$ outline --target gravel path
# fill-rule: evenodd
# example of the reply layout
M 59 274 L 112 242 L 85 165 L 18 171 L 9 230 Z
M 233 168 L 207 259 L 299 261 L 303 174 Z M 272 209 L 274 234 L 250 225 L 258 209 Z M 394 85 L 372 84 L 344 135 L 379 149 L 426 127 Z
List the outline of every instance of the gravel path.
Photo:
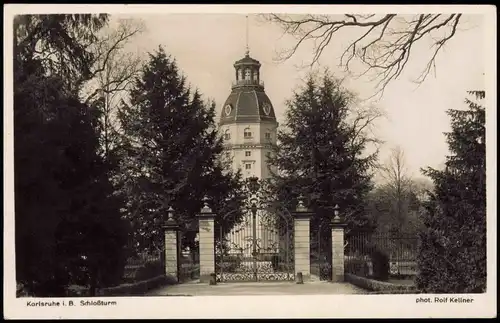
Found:
M 330 294 L 369 294 L 366 290 L 360 288 L 348 283 L 332 283 L 323 281 L 307 282 L 303 284 L 299 284 L 288 282 L 263 282 L 219 283 L 215 286 L 211 286 L 206 283 L 200 283 L 196 281 L 192 282 L 164 287 L 149 292 L 144 296 L 214 296 L 218 295 L 222 296 L 245 295 L 307 295 Z

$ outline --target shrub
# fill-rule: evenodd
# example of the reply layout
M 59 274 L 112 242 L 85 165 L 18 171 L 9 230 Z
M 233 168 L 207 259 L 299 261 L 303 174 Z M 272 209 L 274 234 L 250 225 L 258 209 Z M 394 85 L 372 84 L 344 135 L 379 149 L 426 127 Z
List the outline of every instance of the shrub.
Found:
M 348 273 L 356 275 L 356 276 L 367 277 L 370 275 L 369 270 L 368 262 L 366 259 L 360 258 L 350 258 L 352 259 L 347 259 L 345 262 L 345 272 Z
M 455 229 L 447 229 L 448 231 L 442 236 L 429 230 L 422 234 L 422 246 L 419 247 L 418 264 L 418 272 L 416 280 L 417 287 L 427 293 L 484 293 L 486 289 L 486 276 L 485 261 L 486 257 L 484 246 L 478 247 L 482 242 L 477 240 L 472 242 L 470 236 L 478 234 L 471 229 L 466 234 L 465 232 L 460 235 L 456 232 L 450 232 Z M 460 244 L 464 244 L 463 239 L 471 244 L 467 247 L 463 247 L 458 251 L 448 248 L 442 241 L 451 240 L 450 236 L 454 238 Z M 472 227 L 477 224 L 471 224 Z
M 136 271 L 134 279 L 136 281 L 141 281 L 150 279 L 161 275 L 164 273 L 164 269 L 161 262 L 159 261 L 155 261 L 153 262 L 148 262 L 146 263 Z
M 372 248 L 371 257 L 373 268 L 373 278 L 377 280 L 383 281 L 387 281 L 389 278 L 390 271 L 389 256 L 383 251 L 376 247 Z
M 350 274 L 345 274 L 345 280 L 350 283 L 354 285 L 373 292 L 393 294 L 419 293 L 419 292 L 414 285 L 410 285 L 396 284 L 387 282 L 383 282 L 371 279 Z

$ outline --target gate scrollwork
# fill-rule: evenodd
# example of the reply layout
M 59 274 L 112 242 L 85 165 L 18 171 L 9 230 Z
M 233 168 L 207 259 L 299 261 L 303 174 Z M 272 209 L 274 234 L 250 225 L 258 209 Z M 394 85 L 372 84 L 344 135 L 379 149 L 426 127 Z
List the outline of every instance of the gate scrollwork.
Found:
M 234 209 L 223 215 L 216 222 L 217 232 L 215 245 L 216 263 L 216 276 L 218 281 L 294 281 L 293 224 L 293 218 L 286 208 L 272 200 L 269 195 L 261 190 L 261 186 L 257 179 L 250 178 L 246 185 L 250 194 L 244 205 L 240 208 Z

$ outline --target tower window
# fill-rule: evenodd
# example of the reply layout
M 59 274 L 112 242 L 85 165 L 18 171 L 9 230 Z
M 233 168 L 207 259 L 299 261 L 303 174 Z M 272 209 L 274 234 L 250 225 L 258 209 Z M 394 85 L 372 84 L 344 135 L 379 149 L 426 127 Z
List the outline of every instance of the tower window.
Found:
M 250 130 L 250 128 L 246 128 L 244 131 L 244 138 L 252 138 L 252 134 Z
M 225 140 L 229 140 L 231 138 L 229 129 L 227 129 L 224 134 L 224 138 Z
M 245 156 L 247 157 L 251 156 L 251 151 L 245 151 Z
M 251 164 L 247 163 L 246 165 L 245 163 L 245 169 L 249 170 L 250 168 L 251 170 Z
M 266 132 L 265 135 L 265 139 L 271 139 L 271 134 L 268 132 Z

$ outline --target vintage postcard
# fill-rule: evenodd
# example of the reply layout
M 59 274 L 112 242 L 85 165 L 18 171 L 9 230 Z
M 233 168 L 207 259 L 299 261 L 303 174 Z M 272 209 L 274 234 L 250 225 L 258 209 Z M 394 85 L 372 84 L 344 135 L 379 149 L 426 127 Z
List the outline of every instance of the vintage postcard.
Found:
M 4 5 L 4 319 L 41 318 L 469 318 L 496 316 L 496 19 L 494 6 L 186 5 Z

